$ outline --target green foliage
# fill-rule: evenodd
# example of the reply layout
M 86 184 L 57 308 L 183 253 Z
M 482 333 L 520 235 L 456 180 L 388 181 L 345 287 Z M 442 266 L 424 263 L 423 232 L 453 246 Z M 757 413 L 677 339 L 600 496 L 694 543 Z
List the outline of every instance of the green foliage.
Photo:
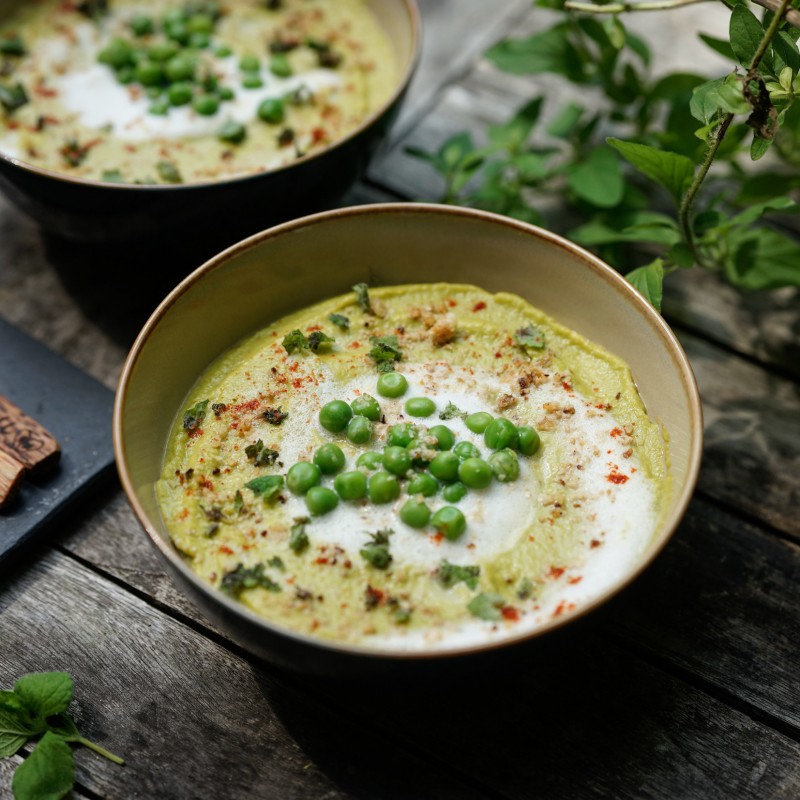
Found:
M 671 73 L 655 79 L 651 74 L 649 45 L 629 32 L 617 17 L 605 14 L 600 3 L 595 14 L 579 16 L 566 12 L 553 27 L 524 38 L 509 38 L 493 46 L 485 55 L 497 68 L 516 75 L 551 73 L 580 88 L 594 112 L 574 102 L 559 107 L 555 97 L 537 96 L 522 105 L 505 123 L 490 125 L 477 145 L 469 132 L 456 133 L 431 152 L 409 147 L 408 153 L 429 163 L 444 180 L 442 201 L 485 209 L 531 223 L 545 223 L 606 258 L 659 310 L 664 276 L 680 268 L 699 266 L 714 270 L 737 287 L 748 290 L 800 285 L 800 244 L 770 226 L 774 215 L 798 211 L 788 193 L 800 188 L 800 69 L 798 31 L 771 13 L 757 15 L 748 0 L 732 3 L 728 40 L 699 34 L 701 42 L 732 62 L 730 74 L 709 78 L 689 73 Z M 543 198 L 555 195 L 562 201 L 557 215 L 549 220 L 540 209 Z M 762 174 L 746 166 L 770 153 L 772 167 Z M 537 5 L 561 10 L 561 0 L 538 0 Z M 546 127 L 540 123 L 545 112 L 550 120 Z
M 57 800 L 66 796 L 74 785 L 74 764 L 69 742 L 84 745 L 120 765 L 124 763 L 121 759 L 81 736 L 74 721 L 65 713 L 73 695 L 73 680 L 66 672 L 48 672 L 24 675 L 16 683 L 12 691 L 0 691 L 0 757 L 12 757 L 29 741 L 41 737 L 34 750 L 16 770 L 12 780 L 12 790 L 15 800 Z

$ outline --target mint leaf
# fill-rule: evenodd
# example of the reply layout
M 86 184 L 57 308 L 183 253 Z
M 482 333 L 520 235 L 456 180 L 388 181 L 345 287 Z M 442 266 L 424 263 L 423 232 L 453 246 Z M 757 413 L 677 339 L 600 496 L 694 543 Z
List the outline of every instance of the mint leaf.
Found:
M 243 564 L 239 563 L 236 568 L 225 573 L 221 580 L 220 586 L 221 590 L 235 599 L 239 599 L 243 591 L 255 588 L 263 588 L 271 592 L 277 593 L 282 591 L 281 587 L 264 573 L 264 564 L 259 564 L 246 569 Z
M 562 24 L 524 39 L 507 39 L 496 44 L 485 53 L 486 58 L 503 71 L 513 74 L 533 74 L 547 72 L 561 74 L 577 82 L 585 82 L 582 66 L 581 56 L 569 40 L 569 26 Z
M 274 501 L 280 491 L 283 487 L 284 480 L 281 475 L 266 475 L 248 481 L 244 487 L 250 489 L 257 496 L 261 496 L 266 501 Z
M 389 551 L 389 537 L 393 534 L 393 530 L 380 530 L 374 534 L 370 534 L 371 540 L 359 552 L 362 557 L 374 568 L 383 570 L 387 569 L 393 560 L 393 558 Z
M 331 345 L 336 340 L 321 331 L 313 331 L 308 338 L 308 345 L 310 350 L 315 353 L 319 352 L 321 350 L 329 350 Z
M 306 517 L 296 519 L 290 530 L 290 535 L 289 546 L 297 555 L 305 550 L 309 545 L 309 538 L 306 531 L 306 526 L 311 520 Z
M 512 152 L 518 151 L 526 142 L 539 118 L 543 101 L 543 97 L 537 97 L 520 108 L 509 121 L 500 125 L 491 125 L 488 129 L 489 140 L 495 146 L 504 148 Z
M 355 293 L 358 304 L 362 311 L 367 314 L 374 314 L 369 295 L 367 283 L 358 283 L 351 288 Z
M 178 169 L 174 163 L 167 161 L 160 161 L 155 165 L 160 178 L 166 183 L 173 184 L 179 184 L 183 182 L 183 179 Z
M 505 605 L 505 600 L 502 595 L 495 593 L 482 593 L 477 596 L 467 605 L 467 609 L 475 616 L 481 619 L 489 621 L 499 621 L 502 617 L 502 610 Z
M 540 331 L 538 327 L 532 324 L 528 325 L 516 331 L 514 337 L 516 344 L 524 349 L 530 348 L 540 350 L 544 348 L 545 344 L 545 339 L 544 334 Z
M 761 137 L 754 133 L 750 150 L 750 156 L 752 161 L 756 161 L 763 157 L 767 153 L 771 146 L 773 140 Z
M 690 104 L 690 111 L 693 117 L 705 125 L 712 125 L 720 117 L 720 110 L 718 93 L 719 89 L 725 82 L 726 78 L 719 78 L 704 82 L 694 88 Z
M 288 354 L 292 354 L 309 348 L 309 343 L 306 337 L 299 329 L 295 329 L 285 336 L 282 341 L 282 345 Z
M 663 293 L 663 282 L 664 272 L 662 259 L 656 259 L 651 263 L 633 270 L 625 275 L 626 280 L 633 285 L 660 313 Z
M 448 589 L 463 581 L 470 589 L 476 589 L 478 585 L 478 578 L 480 574 L 480 566 L 459 566 L 443 560 L 439 568 L 438 578 L 441 584 Z
M 69 793 L 74 783 L 74 765 L 72 753 L 68 745 L 62 738 L 50 732 L 46 732 L 33 752 L 15 771 L 12 783 L 12 789 L 15 800 L 59 800 Z
M 344 315 L 335 313 L 331 313 L 328 318 L 330 322 L 341 330 L 345 331 L 349 329 L 350 325 L 350 321 L 348 317 Z
M 71 676 L 65 672 L 48 672 L 46 673 L 33 673 L 22 676 L 16 683 L 14 687 L 14 692 L 27 707 L 42 719 L 65 711 L 73 695 L 73 682 Z
M 72 742 L 81 742 L 82 738 L 73 720 L 67 714 L 59 714 L 48 721 L 48 728 L 50 732 L 60 735 L 65 741 Z
M 786 214 L 792 214 L 800 212 L 800 205 L 791 197 L 786 196 L 784 197 L 774 197 L 758 203 L 755 203 L 739 214 L 729 220 L 728 225 L 733 226 L 744 226 L 749 225 L 756 221 L 769 211 L 774 211 Z
M 376 364 L 380 372 L 388 372 L 393 370 L 396 362 L 402 360 L 403 355 L 399 347 L 398 339 L 396 335 L 390 335 L 382 337 L 371 337 L 370 341 L 374 345 L 368 354 Z
M 764 34 L 763 26 L 756 16 L 743 4 L 736 4 L 731 14 L 729 26 L 729 33 L 732 51 L 743 67 L 749 68 Z M 768 64 L 769 60 L 765 58 L 763 63 Z
M 209 402 L 207 398 L 206 400 L 200 401 L 188 410 L 184 412 L 183 419 L 183 429 L 190 432 L 196 431 L 202 424 L 205 418 Z
M 7 757 L 15 754 L 27 741 L 33 735 L 38 733 L 42 730 L 33 725 L 21 707 L 16 708 L 0 706 L 0 757 Z
M 747 290 L 765 290 L 788 286 L 800 287 L 800 245 L 793 239 L 767 228 L 752 230 L 745 228 L 742 232 L 732 235 L 730 243 L 733 251 L 724 264 L 726 275 L 733 284 Z
M 719 39 L 706 34 L 700 33 L 699 38 L 713 50 L 724 57 L 729 59 L 732 61 L 736 61 L 736 57 L 729 41 L 723 39 Z
M 587 159 L 579 163 L 568 172 L 568 182 L 571 189 L 581 198 L 601 208 L 610 208 L 618 205 L 624 196 L 625 184 L 619 160 L 612 151 L 605 147 L 598 147 L 591 151 Z
M 772 42 L 774 63 L 776 73 L 779 75 L 783 68 L 789 67 L 795 75 L 800 71 L 800 51 L 794 39 L 785 31 L 779 31 L 776 35 Z
M 439 413 L 438 417 L 442 420 L 450 420 L 456 418 L 464 419 L 467 415 L 467 413 L 460 410 L 456 405 L 449 401 L 443 411 Z
M 667 189 L 677 203 L 693 178 L 695 168 L 692 161 L 685 156 L 645 145 L 624 141 L 611 137 L 606 141 L 638 170 Z
M 561 110 L 547 127 L 547 131 L 551 136 L 562 139 L 569 139 L 572 135 L 580 119 L 583 115 L 585 111 L 584 107 L 575 103 L 570 103 Z
M 279 451 L 265 447 L 264 442 L 260 439 L 254 443 L 245 447 L 245 454 L 247 458 L 252 460 L 255 466 L 260 467 L 270 466 L 275 463 L 279 455 Z

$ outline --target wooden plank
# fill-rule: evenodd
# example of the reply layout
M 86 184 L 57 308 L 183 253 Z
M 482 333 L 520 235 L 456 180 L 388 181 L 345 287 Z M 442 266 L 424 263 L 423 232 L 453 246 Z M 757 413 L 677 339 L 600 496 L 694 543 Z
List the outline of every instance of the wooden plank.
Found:
M 330 798 L 485 798 L 490 795 L 461 780 L 458 775 L 435 767 L 362 724 L 355 725 L 309 699 L 268 672 L 236 656 L 60 554 L 49 553 L 21 572 L 0 597 L 0 627 L 4 631 L 0 656 L 0 686 L 9 686 L 23 672 L 64 668 L 72 673 L 77 685 L 73 713 L 83 734 L 127 759 L 122 769 L 86 750 L 76 750 L 76 776 L 79 783 L 100 796 L 170 798 Z

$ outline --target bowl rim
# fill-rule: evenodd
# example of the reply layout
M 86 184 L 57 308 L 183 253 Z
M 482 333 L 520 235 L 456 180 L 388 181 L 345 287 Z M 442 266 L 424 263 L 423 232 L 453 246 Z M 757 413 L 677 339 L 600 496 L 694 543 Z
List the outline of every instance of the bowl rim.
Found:
M 121 183 L 74 176 L 39 166 L 0 151 L 0 161 L 38 176 L 73 185 L 129 192 L 167 191 L 172 192 L 184 192 L 194 189 L 230 186 L 283 172 L 301 164 L 306 164 L 341 148 L 360 135 L 393 107 L 407 90 L 419 64 L 421 54 L 422 22 L 417 0 L 394 0 L 404 6 L 411 26 L 411 53 L 404 71 L 389 98 L 379 107 L 362 120 L 360 124 L 346 135 L 337 139 L 322 149 L 302 156 L 286 164 L 260 172 L 250 172 L 221 179 L 174 184 L 149 184 Z
M 428 203 L 382 203 L 348 207 L 317 213 L 274 226 L 244 239 L 212 257 L 181 281 L 154 310 L 134 342 L 121 372 L 114 404 L 113 440 L 116 463 L 122 486 L 139 522 L 158 550 L 177 571 L 214 604 L 218 604 L 235 616 L 240 616 L 267 633 L 289 638 L 294 642 L 349 656 L 401 661 L 439 660 L 486 652 L 537 638 L 577 620 L 606 603 L 637 579 L 663 549 L 676 530 L 687 509 L 697 483 L 702 453 L 703 431 L 703 414 L 697 383 L 687 356 L 674 333 L 648 300 L 616 271 L 596 256 L 562 237 L 540 227 L 487 211 Z M 574 610 L 556 616 L 534 629 L 471 645 L 425 650 L 397 650 L 348 644 L 320 639 L 268 621 L 209 585 L 189 569 L 173 546 L 158 532 L 138 499 L 125 457 L 125 444 L 122 431 L 128 387 L 140 355 L 151 335 L 172 306 L 204 276 L 242 253 L 276 237 L 340 219 L 384 215 L 435 214 L 496 224 L 548 242 L 575 257 L 627 298 L 662 339 L 679 375 L 688 399 L 690 424 L 686 481 L 659 527 L 659 533 L 632 570 L 599 595 Z

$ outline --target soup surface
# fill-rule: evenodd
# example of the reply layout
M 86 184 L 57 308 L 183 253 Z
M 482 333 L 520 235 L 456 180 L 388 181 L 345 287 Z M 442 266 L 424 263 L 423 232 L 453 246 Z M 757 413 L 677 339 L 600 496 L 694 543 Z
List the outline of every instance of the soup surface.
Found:
M 368 289 L 360 284 L 352 293 L 310 307 L 278 321 L 239 344 L 210 367 L 188 397 L 171 435 L 157 492 L 164 520 L 175 544 L 197 574 L 268 620 L 302 633 L 375 649 L 408 650 L 464 647 L 534 629 L 593 600 L 629 572 L 652 541 L 668 491 L 667 450 L 661 427 L 647 416 L 625 363 L 557 323 L 513 294 L 491 294 L 469 285 L 427 284 Z
M 363 0 L 178 0 L 27 0 L 11 17 L 0 21 L 0 151 L 40 167 L 75 176 L 109 182 L 146 183 L 204 182 L 274 169 L 327 146 L 356 129 L 389 99 L 399 80 L 398 67 L 388 39 Z

